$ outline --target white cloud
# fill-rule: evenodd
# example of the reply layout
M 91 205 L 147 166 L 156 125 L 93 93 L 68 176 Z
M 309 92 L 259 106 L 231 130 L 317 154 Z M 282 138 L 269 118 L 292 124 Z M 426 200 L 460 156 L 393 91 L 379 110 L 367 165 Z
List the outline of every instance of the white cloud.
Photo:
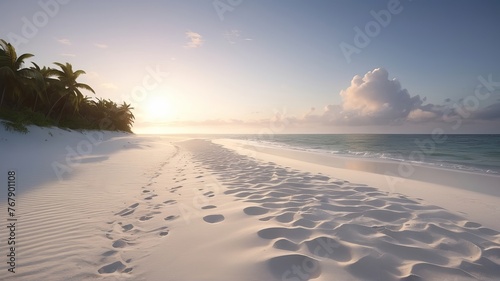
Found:
M 202 46 L 204 41 L 201 35 L 198 33 L 190 31 L 188 31 L 187 33 L 186 31 L 186 36 L 189 40 L 189 42 L 184 46 L 187 48 L 197 48 Z
M 63 38 L 61 39 L 57 39 L 58 42 L 65 45 L 72 45 L 71 41 L 69 39 Z
M 342 99 L 341 104 L 329 104 L 321 111 L 312 108 L 296 122 L 326 126 L 376 125 L 390 125 L 403 124 L 409 121 L 413 123 L 437 120 L 442 120 L 442 116 L 449 111 L 449 107 L 430 104 L 422 105 L 427 100 L 417 95 L 413 96 L 405 89 L 401 85 L 397 79 L 389 79 L 389 74 L 384 68 L 379 68 L 367 72 L 364 76 L 356 75 L 351 81 L 351 85 L 339 93 Z
M 424 102 L 418 95 L 411 97 L 407 90 L 402 88 L 398 80 L 394 79 L 389 79 L 388 72 L 382 68 L 378 68 L 368 72 L 362 77 L 357 75 L 352 79 L 350 87 L 340 92 L 340 94 L 343 100 L 342 105 L 342 120 L 348 123 L 363 124 L 371 124 L 393 122 L 397 122 L 406 119 L 412 110 L 416 109 Z
M 418 122 L 426 122 L 434 120 L 437 118 L 438 118 L 438 114 L 434 112 L 426 111 L 423 110 L 419 108 L 410 112 L 410 113 L 407 118 L 409 120 L 407 121 Z
M 459 119 L 465 122 L 472 122 L 480 120 L 487 121 L 500 120 L 500 101 L 485 107 L 476 108 L 472 111 L 465 111 L 462 98 L 456 103 L 447 98 L 442 105 L 426 103 L 426 97 L 422 98 L 418 95 L 413 96 L 405 89 L 401 85 L 397 79 L 390 79 L 387 71 L 381 67 L 365 73 L 364 77 L 357 75 L 353 78 L 349 87 L 341 91 L 342 103 L 327 105 L 322 114 L 311 110 L 297 121 L 304 123 L 341 126 L 346 125 L 390 125 L 416 123 L 455 122 Z
M 62 53 L 59 55 L 66 57 L 76 57 L 76 55 L 75 54 L 67 53 Z
M 99 48 L 105 49 L 108 48 L 108 45 L 100 43 L 96 43 L 93 45 Z

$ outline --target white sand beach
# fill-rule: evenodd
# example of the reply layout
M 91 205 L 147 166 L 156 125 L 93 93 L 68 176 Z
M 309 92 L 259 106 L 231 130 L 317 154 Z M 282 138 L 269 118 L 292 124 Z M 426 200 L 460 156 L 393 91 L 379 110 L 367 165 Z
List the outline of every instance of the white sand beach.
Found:
M 478 174 L 415 166 L 416 172 L 408 179 L 386 176 L 386 171 L 398 171 L 395 163 L 321 157 L 312 153 L 256 146 L 240 141 L 181 137 L 147 136 L 105 132 L 77 132 L 51 128 L 30 127 L 28 135 L 0 131 L 0 226 L 1 280 L 10 280 L 323 280 L 500 280 L 500 203 L 499 176 Z M 8 243 L 7 183 L 9 171 L 15 171 L 15 265 L 9 265 L 7 253 L 12 252 Z

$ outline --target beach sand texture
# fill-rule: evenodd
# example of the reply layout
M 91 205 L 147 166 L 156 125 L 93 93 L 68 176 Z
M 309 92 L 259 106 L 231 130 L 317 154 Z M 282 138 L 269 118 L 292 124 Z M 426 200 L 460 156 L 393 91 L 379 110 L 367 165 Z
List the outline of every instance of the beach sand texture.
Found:
M 60 181 L 50 172 L 51 162 L 64 163 L 67 154 L 66 145 L 76 146 L 88 137 L 84 134 L 54 129 L 40 129 L 29 142 L 18 142 L 19 136 L 2 132 L 2 153 L 11 160 L 2 163 L 2 173 L 15 167 L 19 180 L 16 274 L 8 273 L 6 262 L 0 263 L 1 280 L 498 280 L 500 276 L 500 233 L 498 228 L 486 227 L 463 214 L 430 204 L 426 200 L 387 191 L 382 188 L 364 183 L 362 175 L 357 182 L 344 180 L 341 173 L 335 175 L 301 170 L 283 163 L 265 161 L 258 157 L 250 157 L 209 140 L 135 136 L 105 132 L 89 154 L 81 155 L 77 164 Z M 51 156 L 46 158 L 16 157 L 23 153 L 34 153 L 40 150 Z M 0 210 L 6 209 L 5 194 L 1 194 Z M 5 254 L 8 244 L 1 242 L 0 252 Z M 6 213 L 2 211 L 0 219 L 4 224 Z M 37 182 L 38 172 L 44 177 Z M 48 130 L 54 135 L 46 138 Z

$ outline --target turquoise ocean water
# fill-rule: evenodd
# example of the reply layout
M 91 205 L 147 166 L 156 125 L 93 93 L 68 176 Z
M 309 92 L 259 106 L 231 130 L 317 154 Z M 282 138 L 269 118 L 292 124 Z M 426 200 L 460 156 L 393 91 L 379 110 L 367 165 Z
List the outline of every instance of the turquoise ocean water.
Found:
M 425 135 L 400 135 L 392 134 L 388 135 L 372 134 L 335 135 L 317 134 L 297 134 L 293 135 L 275 135 L 271 136 L 249 135 L 229 135 L 224 137 L 235 139 L 246 140 L 252 143 L 268 146 L 350 157 L 382 159 L 390 161 L 408 161 L 419 164 L 451 169 L 463 170 L 472 172 L 494 174 L 500 174 L 500 135 L 443 135 L 439 136 Z

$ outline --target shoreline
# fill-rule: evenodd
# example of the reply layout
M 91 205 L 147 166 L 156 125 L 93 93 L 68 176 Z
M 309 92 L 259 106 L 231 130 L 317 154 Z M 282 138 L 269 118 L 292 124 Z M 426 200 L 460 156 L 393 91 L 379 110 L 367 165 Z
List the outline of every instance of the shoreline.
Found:
M 418 165 L 413 165 L 415 172 L 412 176 L 407 178 L 397 177 L 393 171 L 397 171 L 398 163 L 392 163 L 388 161 L 352 158 L 347 158 L 331 155 L 318 154 L 313 152 L 299 151 L 289 149 L 247 145 L 244 141 L 229 139 L 219 139 L 214 142 L 240 153 L 266 161 L 273 161 L 282 165 L 295 167 L 299 169 L 314 172 L 318 172 L 354 182 L 367 184 L 371 186 L 375 186 L 381 190 L 392 193 L 399 193 L 416 198 L 420 198 L 429 203 L 434 204 L 464 215 L 471 215 L 473 219 L 493 228 L 500 229 L 497 219 L 500 215 L 500 189 L 497 184 L 500 180 L 500 176 L 430 167 Z M 387 172 L 391 172 L 388 176 Z
M 216 139 L 215 141 L 224 144 L 234 143 L 239 148 L 250 150 L 260 153 L 269 154 L 325 166 L 342 169 L 353 170 L 384 175 L 384 176 L 401 178 L 401 180 L 414 180 L 443 185 L 464 189 L 495 196 L 500 197 L 500 188 L 497 186 L 500 181 L 500 175 L 498 174 L 455 169 L 445 167 L 433 166 L 426 164 L 407 162 L 402 162 L 389 159 L 367 158 L 351 157 L 333 154 L 327 154 L 319 152 L 299 150 L 282 147 L 273 147 L 255 144 L 247 144 L 245 140 L 225 139 Z M 483 185 L 477 189 L 470 189 L 470 182 L 474 180 L 480 180 Z M 444 177 L 428 177 L 434 174 L 440 174 Z

